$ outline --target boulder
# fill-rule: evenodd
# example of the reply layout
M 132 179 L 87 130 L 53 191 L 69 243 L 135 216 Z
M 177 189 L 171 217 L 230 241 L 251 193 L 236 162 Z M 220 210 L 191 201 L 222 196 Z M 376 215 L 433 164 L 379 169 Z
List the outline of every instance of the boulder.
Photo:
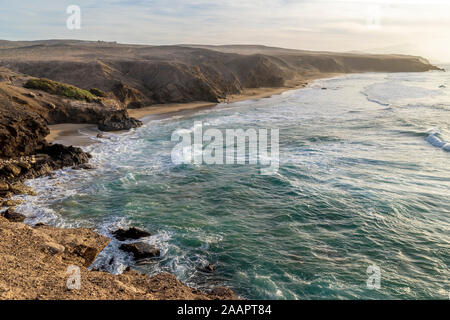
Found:
M 0 191 L 0 196 L 4 198 L 5 199 L 10 199 L 14 194 L 12 192 L 8 191 Z
M 18 166 L 26 171 L 30 170 L 32 166 L 31 165 L 29 162 L 23 161 L 22 162 L 18 162 L 17 164 Z
M 2 170 L 3 172 L 11 174 L 16 177 L 20 175 L 22 169 L 14 164 L 10 163 L 4 166 Z
M 134 118 L 130 118 L 125 110 L 119 110 L 119 111 L 108 113 L 103 119 L 98 122 L 98 128 L 103 131 L 113 131 L 128 130 L 132 128 L 136 128 L 142 126 L 142 122 Z
M 54 161 L 60 164 L 60 166 L 73 166 L 85 163 L 87 163 L 91 157 L 91 155 L 87 153 L 83 152 L 81 148 L 70 146 L 66 146 L 59 144 L 50 144 L 45 146 L 42 150 L 47 155 Z
M 22 222 L 25 220 L 26 216 L 22 214 L 15 211 L 14 208 L 9 208 L 9 209 L 2 213 L 3 217 L 10 221 L 11 222 Z
M 82 244 L 75 246 L 72 250 L 73 253 L 79 256 L 85 260 L 84 266 L 88 267 L 89 266 L 93 263 L 95 259 L 101 250 L 101 249 L 89 246 Z
M 51 252 L 49 253 L 53 255 L 58 254 L 64 253 L 65 247 L 59 244 L 52 242 L 44 242 L 42 246 L 46 251 Z
M 47 225 L 41 222 L 37 223 L 33 226 L 37 228 L 40 227 L 46 226 Z
M 213 272 L 215 270 L 215 266 L 213 264 L 209 264 L 205 266 L 204 270 L 208 272 Z
M 132 227 L 128 229 L 119 229 L 113 232 L 112 233 L 117 240 L 121 241 L 129 240 L 131 239 L 136 240 L 145 237 L 151 236 L 152 235 L 148 232 L 134 227 Z
M 4 200 L 2 204 L 4 206 L 11 207 L 19 205 L 25 202 L 22 200 L 17 199 L 15 200 Z M 1 200 L 0 202 L 1 204 Z
M 36 195 L 32 188 L 27 186 L 22 183 L 18 182 L 10 185 L 10 191 L 15 194 L 25 194 L 32 195 L 32 196 Z
M 8 191 L 9 189 L 9 184 L 5 183 L 7 182 L 0 181 L 0 191 Z
M 135 259 L 138 260 L 148 258 L 160 257 L 160 251 L 156 246 L 152 245 L 142 242 L 136 242 L 134 243 L 126 244 L 122 244 L 120 247 L 121 250 L 127 252 L 132 253 Z

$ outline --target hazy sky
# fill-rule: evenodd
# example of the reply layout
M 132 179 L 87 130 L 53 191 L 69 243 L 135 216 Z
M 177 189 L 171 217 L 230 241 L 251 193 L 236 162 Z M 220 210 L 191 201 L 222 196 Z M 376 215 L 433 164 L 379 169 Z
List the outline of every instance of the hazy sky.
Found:
M 450 62 L 450 0 L 333 0 L 184 0 L 69 0 L 12 1 L 0 0 L 0 39 L 15 40 L 26 40 L 62 38 L 115 41 L 127 43 L 157 44 L 259 44 L 302 49 L 340 51 L 395 52 L 421 55 L 436 62 Z M 66 26 L 67 15 L 66 10 L 69 5 L 78 5 L 81 9 L 81 30 L 69 30 Z

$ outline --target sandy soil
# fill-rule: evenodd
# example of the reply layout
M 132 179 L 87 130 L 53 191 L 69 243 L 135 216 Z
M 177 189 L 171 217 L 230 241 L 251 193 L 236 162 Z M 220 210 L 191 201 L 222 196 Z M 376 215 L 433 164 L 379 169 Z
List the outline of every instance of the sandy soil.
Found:
M 47 142 L 60 143 L 66 145 L 81 146 L 85 146 L 96 142 L 90 138 L 93 136 L 95 136 L 102 131 L 97 129 L 97 125 L 87 124 L 77 124 L 65 123 L 63 124 L 49 125 L 50 130 L 50 134 L 46 138 Z

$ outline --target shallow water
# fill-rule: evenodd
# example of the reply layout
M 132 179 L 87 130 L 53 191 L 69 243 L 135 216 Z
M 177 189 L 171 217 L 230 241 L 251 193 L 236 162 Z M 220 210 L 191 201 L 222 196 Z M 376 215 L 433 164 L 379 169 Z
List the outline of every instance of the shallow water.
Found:
M 135 266 L 150 275 L 164 270 L 173 273 L 187 284 L 203 288 L 219 285 L 229 286 L 242 297 L 268 299 L 449 298 L 450 227 L 450 131 L 450 75 L 442 72 L 377 74 L 358 74 L 317 81 L 305 89 L 292 91 L 266 99 L 222 105 L 190 116 L 150 121 L 145 126 L 122 135 L 110 135 L 110 140 L 85 148 L 94 155 L 92 162 L 99 168 L 91 171 L 59 171 L 54 179 L 36 179 L 29 183 L 42 193 L 20 208 L 29 216 L 29 223 L 40 221 L 63 226 L 92 226 L 106 235 L 119 226 L 136 225 L 150 230 L 155 235 L 145 240 L 162 248 L 162 258 Z M 172 132 L 181 129 L 192 129 L 195 121 L 203 121 L 204 128 L 256 128 L 279 129 L 280 151 L 280 167 L 276 175 L 262 176 L 257 165 L 176 165 L 171 162 Z M 94 265 L 103 265 L 114 255 L 115 259 L 109 270 L 118 274 L 132 260 L 117 249 L 119 243 L 113 240 Z M 367 288 L 367 267 L 377 265 L 381 271 L 380 289 Z M 217 270 L 210 275 L 200 269 L 208 263 L 217 264 Z

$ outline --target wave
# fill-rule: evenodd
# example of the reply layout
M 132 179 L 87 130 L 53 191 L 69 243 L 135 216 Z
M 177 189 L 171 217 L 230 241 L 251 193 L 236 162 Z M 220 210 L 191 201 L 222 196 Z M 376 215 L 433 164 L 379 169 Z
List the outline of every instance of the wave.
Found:
M 442 149 L 445 151 L 450 152 L 450 143 L 447 142 L 442 140 L 439 136 L 439 134 L 435 131 L 432 130 L 427 133 L 429 133 L 427 138 L 426 139 L 427 142 L 434 146 Z
M 376 103 L 386 107 L 394 104 L 398 104 L 404 101 L 412 99 L 427 99 L 438 96 L 442 95 L 442 91 L 433 89 L 420 87 L 416 86 L 399 84 L 397 81 L 387 81 L 385 82 L 372 84 L 367 87 L 361 92 L 367 99 L 370 102 Z

